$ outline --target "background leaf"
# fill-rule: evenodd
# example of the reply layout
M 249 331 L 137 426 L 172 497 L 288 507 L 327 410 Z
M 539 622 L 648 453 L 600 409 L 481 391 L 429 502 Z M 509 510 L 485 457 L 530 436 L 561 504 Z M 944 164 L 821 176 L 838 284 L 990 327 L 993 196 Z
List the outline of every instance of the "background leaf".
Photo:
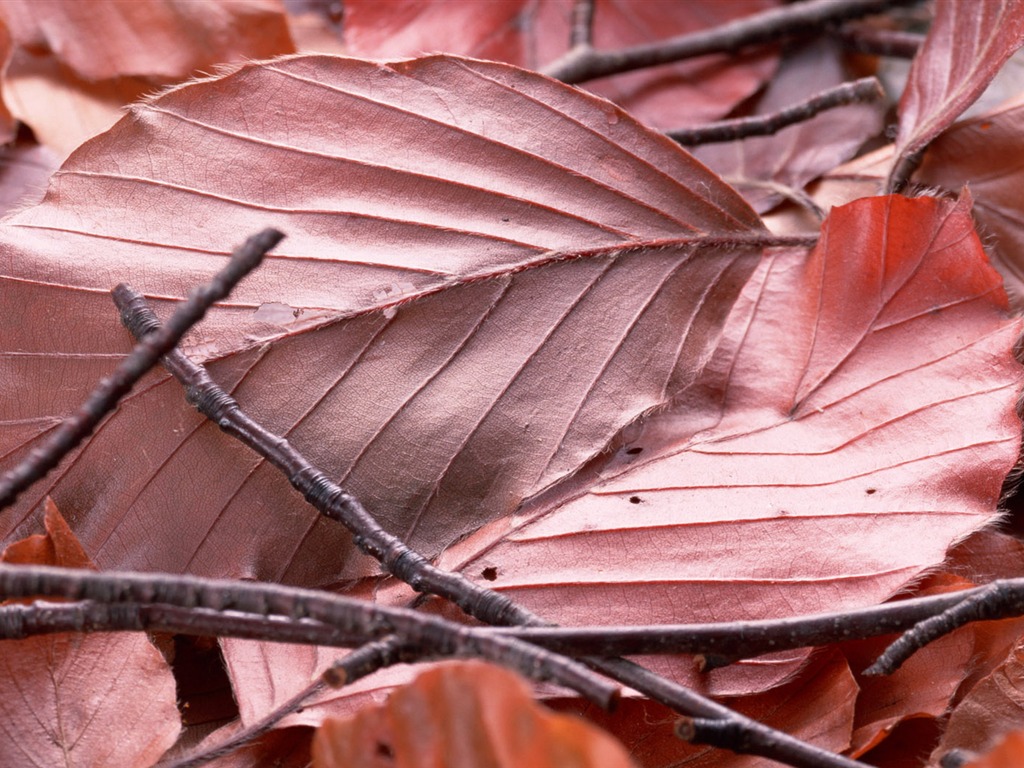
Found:
M 56 634 L 0 642 L 0 716 L 4 725 L 0 730 L 0 760 L 3 764 L 61 766 L 84 765 L 148 768 L 174 743 L 180 729 L 173 676 L 168 665 L 144 633 Z M 46 532 L 9 545 L 3 553 L 3 562 L 84 567 L 93 566 L 52 502 L 46 501 Z

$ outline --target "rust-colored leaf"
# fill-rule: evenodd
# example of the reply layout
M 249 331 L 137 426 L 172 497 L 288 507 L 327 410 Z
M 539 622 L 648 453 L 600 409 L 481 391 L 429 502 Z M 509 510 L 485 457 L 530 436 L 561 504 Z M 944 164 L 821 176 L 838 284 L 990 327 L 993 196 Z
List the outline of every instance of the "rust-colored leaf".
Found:
M 318 730 L 313 743 L 313 765 L 317 768 L 365 767 L 428 768 L 474 768 L 487 765 L 496 768 L 559 768 L 570 765 L 582 768 L 628 768 L 634 765 L 623 746 L 594 726 L 574 716 L 554 713 L 533 701 L 528 686 L 512 672 L 480 662 L 459 662 L 442 664 L 419 675 L 411 684 L 396 689 L 382 706 L 363 709 L 350 718 L 326 720 Z
M 5 102 L 15 117 L 29 125 L 42 143 L 64 155 L 89 137 L 109 128 L 123 113 L 124 106 L 164 86 L 227 63 L 294 52 L 283 8 L 278 0 L 149 0 L 142 2 L 55 0 L 6 0 L 0 4 L 0 20 L 10 35 L 11 51 L 4 57 L 3 85 Z
M 0 341 L 20 397 L 3 401 L 2 455 L 15 462 L 128 348 L 105 291 L 123 279 L 157 300 L 162 311 L 215 270 L 242 233 L 273 225 L 289 235 L 264 265 L 185 344 L 242 403 L 352 490 L 387 526 L 429 555 L 575 471 L 640 414 L 669 400 L 694 379 L 717 341 L 723 319 L 757 260 L 757 250 L 673 245 L 664 238 L 758 238 L 765 230 L 740 197 L 684 152 L 604 100 L 511 66 L 441 56 L 386 64 L 312 55 L 247 66 L 229 76 L 183 86 L 136 109 L 116 128 L 81 148 L 55 177 L 43 203 L 8 220 L 3 227 L 3 304 L 26 308 L 22 317 L 0 319 Z M 100 565 L 320 583 L 376 572 L 376 564 L 352 558 L 348 535 L 315 514 L 276 471 L 190 410 L 177 384 L 157 375 L 112 417 L 83 451 L 2 520 L 6 537 L 31 525 L 33 503 L 44 492 L 81 517 L 75 530 Z
M 964 768 L 1018 768 L 1024 760 L 1024 730 L 1017 730 L 1008 734 L 1001 740 L 987 753 L 965 764 Z
M 350 0 L 345 3 L 344 40 L 351 54 L 373 57 L 398 57 L 439 51 L 507 62 L 538 71 L 568 51 L 573 0 L 490 0 L 484 4 L 473 0 L 401 0 L 383 3 L 372 0 Z M 761 50 L 709 56 L 587 83 L 587 89 L 612 100 L 648 124 L 664 129 L 692 125 L 724 117 L 739 103 L 756 92 L 775 69 L 777 53 Z M 689 0 L 677 4 L 644 0 L 597 1 L 594 12 L 594 46 L 605 51 L 662 40 L 672 36 L 706 30 L 776 6 L 775 0 Z
M 974 212 L 980 224 L 991 238 L 989 251 L 995 265 L 1003 274 L 1008 292 L 1019 302 L 1024 295 L 1024 228 L 1021 224 L 1024 208 L 1020 192 L 1024 177 L 1024 102 L 1016 99 L 991 112 L 953 125 L 929 146 L 920 169 L 915 178 L 923 183 L 955 192 L 969 183 L 974 201 Z
M 1024 44 L 1024 2 L 1020 0 L 987 0 L 983 2 L 960 2 L 956 0 L 936 0 L 934 18 L 925 42 L 915 58 L 899 105 L 900 119 L 896 143 L 898 158 L 917 153 L 949 126 L 968 107 L 973 103 L 1013 53 Z
M 0 721 L 0 765 L 86 765 L 148 768 L 174 743 L 180 728 L 173 677 L 167 663 L 143 633 L 121 634 L 60 634 L 0 642 Z M 91 562 L 53 503 L 47 499 L 45 517 L 46 535 L 35 535 L 6 547 L 2 561 L 92 568 Z
M 882 601 L 927 567 L 942 561 L 947 545 L 995 517 L 1002 480 L 1016 460 L 1020 427 L 1014 408 L 1022 373 L 1011 352 L 1019 323 L 1009 319 L 999 276 L 988 266 L 969 217 L 970 203 L 891 197 L 867 199 L 833 211 L 813 254 L 781 254 L 756 274 L 732 315 L 724 343 L 701 380 L 673 411 L 654 417 L 605 469 L 603 478 L 579 498 L 554 507 L 538 502 L 464 540 L 445 553 L 441 562 L 563 624 L 637 624 L 755 619 L 852 608 Z M 711 690 L 744 692 L 783 678 L 801 655 L 797 652 L 773 663 L 766 658 L 711 673 Z M 661 660 L 653 663 L 676 678 L 695 680 L 688 665 Z
M 951 712 L 949 722 L 939 746 L 934 754 L 935 760 L 954 748 L 972 752 L 984 752 L 993 748 L 1006 733 L 1024 728 L 1024 639 L 1011 650 L 1003 663 L 977 684 Z

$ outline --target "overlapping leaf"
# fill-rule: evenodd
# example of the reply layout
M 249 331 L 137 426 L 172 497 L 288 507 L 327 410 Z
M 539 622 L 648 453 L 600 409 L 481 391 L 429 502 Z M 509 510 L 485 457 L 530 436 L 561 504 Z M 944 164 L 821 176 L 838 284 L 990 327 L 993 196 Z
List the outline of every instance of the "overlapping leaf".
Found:
M 533 700 L 528 684 L 511 672 L 480 662 L 453 662 L 422 673 L 410 684 L 397 689 L 383 705 L 365 708 L 350 718 L 325 720 L 314 739 L 313 764 L 314 768 L 336 768 L 377 765 L 382 758 L 404 768 L 458 768 L 530 766 L 534 768 L 632 768 L 636 766 L 623 746 L 595 726 L 573 716 L 551 712 Z
M 936 0 L 934 19 L 925 42 L 914 61 L 899 105 L 900 121 L 896 142 L 898 159 L 920 152 L 974 102 L 1008 59 L 1024 42 L 1024 3 L 1019 0 L 994 0 L 983 2 L 959 2 L 955 0 Z
M 55 177 L 44 202 L 3 225 L 3 305 L 25 308 L 0 320 L 4 376 L 21 396 L 3 401 L 2 454 L 12 463 L 127 349 L 105 292 L 125 279 L 166 307 L 212 273 L 243 234 L 272 224 L 289 235 L 268 261 L 185 345 L 256 416 L 289 438 L 353 491 L 393 530 L 430 554 L 578 468 L 636 416 L 668 399 L 697 376 L 757 255 L 747 248 L 697 249 L 687 242 L 761 237 L 760 221 L 735 193 L 678 148 L 603 100 L 513 67 L 440 56 L 386 64 L 328 57 L 298 57 L 245 67 L 229 76 L 184 86 L 140 107 L 110 132 L 82 147 Z M 58 475 L 2 518 L 5 536 L 29 526 L 39 493 L 52 493 L 69 513 L 89 551 L 103 564 L 315 582 L 365 573 L 373 564 L 351 561 L 347 535 L 315 516 L 272 469 L 190 411 L 177 384 L 155 376 Z

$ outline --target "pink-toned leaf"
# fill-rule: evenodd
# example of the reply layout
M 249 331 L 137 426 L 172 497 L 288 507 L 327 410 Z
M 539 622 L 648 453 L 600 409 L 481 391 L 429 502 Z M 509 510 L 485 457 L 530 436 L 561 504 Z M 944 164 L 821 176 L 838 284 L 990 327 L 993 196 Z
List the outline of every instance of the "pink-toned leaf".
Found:
M 1018 642 L 1002 664 L 978 683 L 952 711 L 947 728 L 933 756 L 936 760 L 951 749 L 961 749 L 970 752 L 984 752 L 994 747 L 1006 733 L 1024 728 L 1024 642 Z
M 55 177 L 45 200 L 4 224 L 0 290 L 5 305 L 28 308 L 29 314 L 0 324 L 3 362 L 20 397 L 3 401 L 2 453 L 12 463 L 75 404 L 128 347 L 105 292 L 122 279 L 158 300 L 162 312 L 217 268 L 242 234 L 273 224 L 289 238 L 185 343 L 244 405 L 348 487 L 389 527 L 429 554 L 518 505 L 522 499 L 575 472 L 638 415 L 668 400 L 697 375 L 758 255 L 750 249 L 694 247 L 704 238 L 760 238 L 765 230 L 741 198 L 669 140 L 644 128 L 608 102 L 515 67 L 441 56 L 387 64 L 312 55 L 250 65 L 228 76 L 181 87 L 138 108 L 112 131 L 82 147 Z M 82 453 L 3 518 L 5 536 L 26 528 L 38 494 L 50 493 L 79 520 L 75 529 L 100 564 L 323 583 L 376 571 L 375 563 L 357 559 L 341 526 L 319 520 L 276 471 L 192 412 L 177 384 L 157 374 L 109 420 Z
M 153 0 L 146 2 L 51 0 L 41 3 L 30 0 L 6 0 L 0 4 L 0 21 L 9 33 L 12 49 L 4 54 L 3 86 L 5 102 L 15 117 L 31 127 L 39 141 L 64 156 L 87 138 L 108 129 L 123 113 L 124 106 L 164 86 L 227 63 L 294 52 L 283 8 L 277 0 Z
M 60 634 L 0 642 L 0 764 L 45 766 L 102 765 L 148 768 L 174 743 L 180 729 L 173 676 L 168 665 L 144 633 L 118 634 Z M 53 503 L 47 500 L 45 517 L 46 535 L 35 535 L 6 547 L 2 561 L 92 568 L 91 562 Z
M 846 105 L 822 113 L 804 122 L 785 128 L 773 135 L 699 146 L 693 150 L 695 156 L 738 188 L 755 209 L 762 212 L 769 210 L 783 198 L 768 185 L 774 183 L 800 190 L 809 182 L 852 157 L 861 146 L 881 130 L 885 107 L 881 99 L 871 103 Z M 758 101 L 753 113 L 757 115 L 770 114 L 851 79 L 843 65 L 838 48 L 831 41 L 823 40 L 809 44 L 786 58 Z
M 629 768 L 634 765 L 624 747 L 600 729 L 576 717 L 552 712 L 533 701 L 528 685 L 512 672 L 477 661 L 444 663 L 419 675 L 413 682 L 394 691 L 383 706 L 363 709 L 350 718 L 326 720 L 318 730 L 313 743 L 313 768 L 340 768 L 349 766 L 415 768 L 441 766 L 448 768 L 474 768 L 478 766 L 552 768 L 570 765 L 582 768 Z
M 531 69 L 540 69 L 568 51 L 573 0 L 490 0 L 484 4 L 473 0 L 400 0 L 384 3 L 373 0 L 351 0 L 345 3 L 344 39 L 350 54 L 378 57 L 407 56 L 439 51 L 513 63 Z M 611 99 L 649 125 L 665 129 L 706 122 L 725 116 L 737 104 L 757 91 L 771 75 L 778 59 L 775 51 L 760 51 L 710 56 L 586 83 L 587 89 Z M 776 6 L 775 0 L 689 0 L 683 3 L 642 0 L 597 0 L 594 16 L 594 46 L 601 50 L 613 50 L 709 29 Z
M 972 226 L 967 198 L 958 203 L 892 197 L 866 199 L 833 211 L 812 256 L 790 252 L 768 261 L 752 280 L 731 317 L 726 339 L 704 376 L 673 411 L 651 419 L 641 434 L 621 450 L 588 493 L 559 506 L 537 503 L 495 523 L 446 551 L 441 562 L 563 624 L 639 624 L 754 619 L 857 607 L 882 601 L 927 567 L 940 563 L 949 544 L 994 518 L 1002 480 L 1016 460 L 1020 428 L 1014 409 L 1022 374 L 1011 352 L 1019 323 L 1009 319 L 999 277 L 988 265 Z M 718 670 L 702 683 L 718 691 L 743 692 L 790 672 L 799 653 Z M 689 665 L 659 661 L 677 679 L 696 680 Z
M 1017 302 L 1024 296 L 1024 208 L 1021 201 L 1021 186 L 1024 181 L 1024 102 L 1017 99 L 987 114 L 955 124 L 929 146 L 915 180 L 954 192 L 969 184 L 975 204 L 974 212 L 984 232 L 991 237 L 989 250 L 994 264 L 1004 276 L 1007 289 Z
M 898 158 L 917 153 L 954 122 L 959 115 L 977 99 L 1007 60 L 1024 42 L 1024 0 L 987 0 L 983 2 L 960 2 L 956 0 L 936 0 L 934 18 L 926 40 L 914 60 L 899 107 L 900 118 L 896 144 Z

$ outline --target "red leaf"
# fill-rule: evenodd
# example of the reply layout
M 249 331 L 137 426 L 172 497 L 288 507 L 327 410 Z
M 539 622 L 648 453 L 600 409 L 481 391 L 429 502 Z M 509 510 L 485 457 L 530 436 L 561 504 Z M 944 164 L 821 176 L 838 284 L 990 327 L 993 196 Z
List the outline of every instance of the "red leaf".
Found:
M 604 732 L 576 717 L 553 713 L 532 700 L 528 686 L 513 673 L 481 662 L 446 663 L 419 675 L 415 681 L 394 691 L 383 706 L 363 709 L 350 718 L 326 720 L 314 737 L 313 764 L 317 768 L 332 768 L 344 766 L 395 766 L 399 768 L 474 768 L 478 766 L 552 768 L 570 765 L 582 768 L 627 768 L 634 765 L 623 747 Z
M 729 322 L 727 339 L 703 377 L 674 411 L 654 418 L 604 471 L 604 478 L 580 497 L 558 507 L 537 502 L 447 550 L 440 562 L 512 597 L 552 620 L 566 624 L 639 624 L 757 619 L 858 607 L 882 601 L 927 567 L 940 562 L 948 544 L 993 519 L 1003 479 L 1016 460 L 1020 428 L 1014 409 L 1022 372 L 1011 351 L 1020 323 L 1009 320 L 998 275 L 988 266 L 971 225 L 968 199 L 955 205 L 926 198 L 869 198 L 834 211 L 810 260 L 800 253 L 780 254 L 755 276 Z M 712 690 L 747 692 L 788 674 L 798 654 L 789 654 L 774 666 L 767 659 L 718 671 L 711 675 Z M 657 662 L 676 677 L 696 681 L 686 664 Z
M 1008 734 L 994 747 L 988 753 L 967 763 L 963 768 L 1017 768 L 1024 759 L 1024 730 L 1018 730 Z
M 568 51 L 573 0 L 489 0 L 486 4 L 471 0 L 401 0 L 384 3 L 373 0 L 349 0 L 345 4 L 344 38 L 350 54 L 372 57 L 410 56 L 439 51 L 501 61 L 539 70 Z M 742 100 L 755 93 L 771 74 L 777 61 L 777 53 L 765 50 L 710 56 L 587 83 L 588 90 L 611 99 L 650 125 L 665 129 L 702 123 L 725 116 Z M 597 1 L 594 16 L 594 45 L 601 50 L 613 50 L 712 28 L 776 6 L 776 0 L 689 0 L 683 3 L 650 2 L 646 0 Z
M 1024 0 L 986 0 L 982 2 L 961 2 L 957 0 L 936 0 L 934 19 L 924 44 L 915 57 L 899 107 L 900 121 L 896 144 L 898 158 L 920 151 L 943 131 L 968 107 L 975 101 L 1007 60 L 1024 42 Z
M 1021 186 L 1024 175 L 1024 143 L 1021 138 L 1024 127 L 1024 103 L 1017 99 L 987 114 L 956 123 L 930 145 L 915 179 L 925 184 L 956 192 L 969 184 L 974 202 L 974 213 L 985 232 L 992 236 L 989 250 L 995 267 L 1004 275 L 1007 289 L 1018 302 L 1024 295 L 1024 229 L 1022 225 Z
M 45 201 L 5 223 L 3 301 L 28 313 L 0 335 L 18 390 L 32 394 L 3 401 L 3 454 L 13 462 L 90 388 L 128 346 L 104 292 L 124 278 L 165 306 L 212 273 L 243 233 L 273 224 L 290 235 L 264 266 L 188 340 L 188 352 L 213 361 L 212 374 L 251 410 L 351 489 L 387 526 L 430 554 L 569 474 L 602 451 L 622 426 L 671 398 L 697 375 L 757 257 L 755 251 L 673 244 L 663 238 L 761 237 L 765 230 L 742 199 L 696 161 L 604 100 L 510 66 L 443 57 L 384 64 L 315 56 L 247 66 L 230 76 L 183 86 L 139 108 L 113 130 L 82 147 L 56 176 Z M 156 378 L 121 408 L 76 459 L 39 489 L 83 516 L 76 530 L 99 563 L 116 566 L 320 583 L 376 572 L 375 564 L 354 559 L 347 535 L 314 514 L 278 473 L 191 411 L 176 383 Z M 6 536 L 31 524 L 32 493 L 4 522 Z
M 61 634 L 3 641 L 0 646 L 0 717 L 6 726 L 0 730 L 0 763 L 7 765 L 111 765 L 148 768 L 174 743 L 180 729 L 173 676 L 166 662 L 143 633 L 119 634 Z M 3 554 L 3 562 L 93 567 L 54 504 L 47 499 L 45 519 L 47 532 L 9 545 Z

